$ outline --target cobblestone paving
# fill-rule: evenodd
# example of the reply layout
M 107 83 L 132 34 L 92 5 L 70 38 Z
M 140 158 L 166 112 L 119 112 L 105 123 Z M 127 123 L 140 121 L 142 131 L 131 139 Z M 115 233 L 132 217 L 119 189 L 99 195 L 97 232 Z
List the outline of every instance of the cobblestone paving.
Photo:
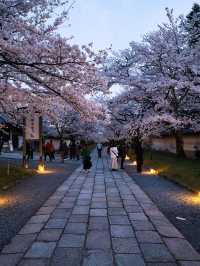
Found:
M 114 265 L 121 266 L 173 266 L 177 265 L 186 266 L 200 266 L 200 256 L 184 238 L 181 234 L 166 218 L 149 198 L 134 182 L 124 171 L 114 172 L 110 172 L 107 161 L 104 157 L 104 160 L 99 160 L 89 173 L 85 173 L 79 168 L 63 183 L 12 240 L 10 244 L 4 247 L 0 256 L 0 265 L 5 266 L 42 266 L 46 265 L 55 266 L 110 266 Z

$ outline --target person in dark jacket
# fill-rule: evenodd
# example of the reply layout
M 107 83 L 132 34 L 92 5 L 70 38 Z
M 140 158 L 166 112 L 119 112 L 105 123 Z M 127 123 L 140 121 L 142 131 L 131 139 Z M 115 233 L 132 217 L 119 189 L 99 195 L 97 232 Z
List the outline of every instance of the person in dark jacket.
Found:
M 102 150 L 103 146 L 102 143 L 97 143 L 97 146 L 98 158 L 101 158 L 102 154 Z
M 75 141 L 71 141 L 70 146 L 70 160 L 72 160 L 76 159 L 76 145 Z
M 65 155 L 67 147 L 66 143 L 65 142 L 61 142 L 60 148 L 61 162 L 64 163 Z
M 83 164 L 83 169 L 87 171 L 92 167 L 92 165 L 90 153 L 87 147 L 88 146 L 84 146 L 81 153 Z
M 28 162 L 30 160 L 28 159 L 33 159 L 33 150 L 31 141 L 28 140 L 26 144 L 26 158 Z
M 119 147 L 118 151 L 119 149 L 119 156 L 121 160 L 120 163 L 120 168 L 123 169 L 124 169 L 124 163 L 127 153 L 127 145 L 126 147 L 125 143 L 120 143 Z
M 44 156 L 46 162 L 47 159 L 47 155 L 49 158 L 50 163 L 52 160 L 52 147 L 50 143 L 51 142 L 47 142 L 44 147 L 44 152 L 45 150 Z

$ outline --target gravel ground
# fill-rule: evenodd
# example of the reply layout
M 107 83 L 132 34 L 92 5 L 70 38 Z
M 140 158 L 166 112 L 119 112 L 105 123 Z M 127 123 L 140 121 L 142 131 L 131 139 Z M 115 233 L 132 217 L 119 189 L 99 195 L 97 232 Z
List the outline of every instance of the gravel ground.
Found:
M 0 190 L 0 251 L 4 245 L 8 243 L 10 239 L 14 236 L 27 221 L 38 209 L 48 198 L 56 189 L 59 185 L 63 183 L 74 170 L 79 166 L 79 162 L 75 161 L 69 161 L 64 164 L 54 163 L 48 164 L 48 170 L 52 170 L 53 173 L 49 174 L 37 175 L 22 181 L 12 188 L 4 192 Z M 11 163 L 19 164 L 21 162 L 17 160 L 11 160 Z M 5 203 L 1 203 L 1 199 L 9 200 Z M 4 159 L 0 159 L 0 164 L 5 163 Z
M 137 175 L 133 166 L 126 165 L 126 170 L 127 172 L 135 181 L 149 196 L 159 208 L 173 224 L 176 227 L 180 230 L 185 237 L 193 246 L 196 250 L 200 252 L 200 197 L 198 197 L 193 193 L 178 185 L 162 177 L 153 176 Z M 180 220 L 175 217 L 185 218 L 187 220 Z

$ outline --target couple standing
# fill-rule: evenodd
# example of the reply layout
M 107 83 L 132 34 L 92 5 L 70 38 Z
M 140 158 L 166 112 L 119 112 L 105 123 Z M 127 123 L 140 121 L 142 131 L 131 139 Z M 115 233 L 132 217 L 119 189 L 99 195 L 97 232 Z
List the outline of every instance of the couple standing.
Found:
M 118 148 L 116 144 L 115 146 L 115 142 L 112 142 L 110 146 L 109 144 L 107 151 L 109 155 L 110 152 L 111 162 L 111 169 L 114 170 L 118 170 L 118 159 L 120 156 L 120 168 L 123 169 L 124 169 L 124 163 L 127 152 L 126 144 L 121 143 Z M 97 146 L 98 158 L 100 158 L 102 157 L 102 153 L 103 145 L 100 143 L 98 143 Z
M 124 163 L 127 151 L 126 146 L 127 145 L 121 144 L 120 143 L 119 147 L 116 146 L 114 142 L 113 142 L 111 147 L 110 148 L 111 165 L 112 172 L 113 171 L 118 170 L 118 159 L 120 156 L 120 168 L 123 169 L 124 169 Z

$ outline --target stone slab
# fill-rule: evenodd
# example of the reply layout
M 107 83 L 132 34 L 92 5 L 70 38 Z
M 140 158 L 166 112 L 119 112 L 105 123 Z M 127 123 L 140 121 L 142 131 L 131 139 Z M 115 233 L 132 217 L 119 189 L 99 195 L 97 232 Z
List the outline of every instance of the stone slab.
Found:
M 87 223 L 88 221 L 88 215 L 71 215 L 68 221 L 68 222 L 73 223 Z
M 32 216 L 32 217 L 29 221 L 29 223 L 44 223 L 48 220 L 50 215 L 34 215 L 36 216 Z
M 20 262 L 19 266 L 49 266 L 49 260 L 47 259 L 24 259 Z
M 184 239 L 172 238 L 165 238 L 164 240 L 167 246 L 171 252 L 175 257 L 178 260 L 199 260 L 199 265 L 200 263 L 200 256 L 189 243 L 189 242 Z
M 115 258 L 116 262 L 116 266 L 145 266 L 145 263 L 142 257 L 142 256 L 135 254 L 118 254 L 120 255 L 116 255 Z
M 144 257 L 147 262 L 173 262 L 174 260 L 174 259 L 164 244 L 141 244 L 140 246 L 143 253 Z
M 117 253 L 131 253 L 135 254 L 136 253 L 140 253 L 140 250 L 137 242 L 135 238 L 112 238 L 112 243 L 114 252 Z
M 62 231 L 62 229 L 45 229 L 41 231 L 37 238 L 38 241 L 44 241 L 51 242 L 58 241 L 61 235 Z
M 89 230 L 103 231 L 107 231 L 109 227 L 109 225 L 107 217 L 91 217 L 89 221 Z
M 76 248 L 82 248 L 84 245 L 85 236 L 83 235 L 67 234 L 63 234 L 58 244 L 58 247 Z
M 136 231 L 135 233 L 137 238 L 140 244 L 141 243 L 163 243 L 163 242 L 161 238 L 157 232 L 153 231 Z
M 73 234 L 86 234 L 87 226 L 87 224 L 85 223 L 68 223 L 65 229 L 64 233 Z
M 18 262 L 19 262 L 23 255 L 22 253 L 17 253 L 19 254 L 6 254 L 0 255 L 0 265 L 3 266 L 16 266 Z
M 66 219 L 63 219 L 53 218 L 49 220 L 45 227 L 45 229 L 62 229 L 64 228 L 66 223 Z
M 103 249 L 101 250 L 110 249 L 111 247 L 111 243 L 110 238 L 109 231 L 89 231 L 87 237 L 86 244 L 86 248 L 89 249 Z
M 107 209 L 92 209 L 91 208 L 90 213 L 91 218 L 92 216 L 95 217 L 102 217 L 103 215 L 103 217 L 107 216 Z
M 128 225 L 111 225 L 111 235 L 112 237 L 116 237 L 125 238 L 134 237 L 134 233 L 132 227 Z
M 36 234 L 30 234 L 28 235 L 17 235 L 12 239 L 10 244 L 7 245 L 3 248 L 2 253 L 22 253 L 26 252 L 26 251 L 30 246 L 36 237 Z
M 134 228 L 134 230 L 143 231 L 155 230 L 155 229 L 152 224 L 148 221 L 131 221 L 132 224 Z
M 53 253 L 54 250 L 56 246 L 56 242 L 46 242 L 48 243 L 40 242 L 35 242 L 28 251 L 25 255 L 25 258 L 50 258 Z
M 90 250 L 85 254 L 83 262 L 83 266 L 113 266 L 113 259 L 112 252 L 110 251 L 94 250 Z
M 111 225 L 129 225 L 130 223 L 130 222 L 127 216 L 109 216 L 109 221 Z
M 32 234 L 40 232 L 44 225 L 43 223 L 41 224 L 31 224 L 27 223 L 20 231 L 19 234 Z
M 179 264 L 180 262 L 180 266 L 199 266 L 200 264 L 200 262 L 198 261 L 180 261 Z
M 49 266 L 79 266 L 81 265 L 82 253 L 82 249 L 78 248 L 56 248 L 50 263 Z
M 148 220 L 147 216 L 143 213 L 139 212 L 134 212 L 136 213 L 129 213 L 129 218 L 134 221 L 148 221 Z

